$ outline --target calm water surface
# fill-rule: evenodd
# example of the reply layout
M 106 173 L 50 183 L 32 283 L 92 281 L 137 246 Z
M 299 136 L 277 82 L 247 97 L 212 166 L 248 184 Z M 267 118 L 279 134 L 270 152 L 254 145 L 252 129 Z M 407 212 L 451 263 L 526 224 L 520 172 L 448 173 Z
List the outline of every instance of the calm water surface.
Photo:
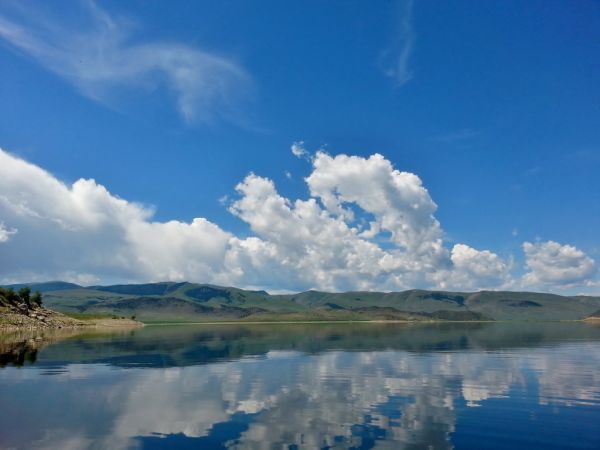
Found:
M 81 336 L 49 336 L 53 343 L 31 340 L 32 336 L 0 335 L 0 448 L 5 449 L 361 449 L 525 449 L 600 448 L 600 325 L 573 323 L 526 323 L 522 324 L 454 324 L 431 326 L 367 324 L 348 324 L 213 326 L 150 326 L 140 330 Z

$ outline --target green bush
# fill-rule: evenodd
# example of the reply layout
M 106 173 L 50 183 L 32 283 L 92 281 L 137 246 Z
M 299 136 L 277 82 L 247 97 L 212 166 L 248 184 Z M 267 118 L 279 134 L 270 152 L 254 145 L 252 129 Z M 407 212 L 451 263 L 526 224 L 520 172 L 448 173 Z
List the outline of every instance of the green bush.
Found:
M 30 299 L 31 289 L 28 287 L 22 287 L 18 292 L 18 294 L 22 301 L 26 303 L 27 305 L 31 305 Z
M 37 291 L 32 295 L 31 300 L 31 302 L 39 307 L 41 307 L 43 302 L 42 296 L 40 292 L 41 291 Z
M 14 291 L 12 288 L 0 288 L 0 296 L 4 297 L 5 299 L 9 303 L 14 305 L 19 302 L 19 297 Z

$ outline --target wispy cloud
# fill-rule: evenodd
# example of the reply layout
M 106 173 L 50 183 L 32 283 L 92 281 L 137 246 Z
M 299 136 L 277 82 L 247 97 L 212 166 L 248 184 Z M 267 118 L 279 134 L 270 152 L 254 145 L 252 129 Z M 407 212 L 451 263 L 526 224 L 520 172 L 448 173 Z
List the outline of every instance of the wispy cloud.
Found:
M 123 92 L 151 92 L 160 87 L 167 89 L 175 99 L 177 110 L 186 122 L 211 122 L 218 118 L 236 122 L 244 122 L 240 106 L 252 88 L 252 80 L 242 67 L 230 59 L 177 42 L 146 42 L 134 38 L 134 33 L 139 27 L 130 19 L 112 16 L 92 1 L 77 3 L 76 15 L 72 9 L 66 15 L 43 3 L 38 10 L 16 2 L 3 2 L 0 8 L 0 39 L 72 84 L 84 95 L 99 102 L 114 106 L 122 96 Z M 76 16 L 77 24 L 67 18 Z
M 413 12 L 414 0 L 406 0 L 401 12 L 398 30 L 393 44 L 383 52 L 381 60 L 381 66 L 384 74 L 394 80 L 396 87 L 400 87 L 409 82 L 413 77 L 413 72 L 410 66 L 415 40 L 415 34 L 413 26 Z
M 296 141 L 298 142 L 294 142 L 291 146 L 291 151 L 293 155 L 300 159 L 303 159 L 307 161 L 311 161 L 311 156 L 304 146 L 304 142 L 302 141 Z

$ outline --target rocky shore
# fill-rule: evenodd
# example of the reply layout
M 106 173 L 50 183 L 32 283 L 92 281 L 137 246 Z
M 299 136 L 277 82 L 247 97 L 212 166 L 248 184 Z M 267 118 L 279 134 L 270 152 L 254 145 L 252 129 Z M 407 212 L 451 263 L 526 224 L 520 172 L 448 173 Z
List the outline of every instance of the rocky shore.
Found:
M 98 318 L 87 320 L 78 320 L 47 308 L 43 306 L 41 293 L 37 292 L 32 295 L 29 288 L 22 289 L 17 293 L 10 289 L 0 288 L 0 332 L 54 329 L 68 329 L 110 327 L 139 327 L 144 325 L 139 321 L 121 318 Z
M 90 328 L 120 327 L 127 328 L 132 328 L 143 327 L 142 323 L 134 320 L 117 318 L 113 319 L 108 318 L 102 319 L 80 320 L 74 319 L 57 312 L 41 307 L 24 313 L 0 307 L 0 332 L 4 332 L 26 330 L 48 330 Z
M 71 318 L 60 313 L 42 307 L 22 308 L 10 305 L 8 306 L 0 307 L 0 331 L 32 330 L 43 329 L 51 329 L 74 328 L 87 326 L 85 322 Z

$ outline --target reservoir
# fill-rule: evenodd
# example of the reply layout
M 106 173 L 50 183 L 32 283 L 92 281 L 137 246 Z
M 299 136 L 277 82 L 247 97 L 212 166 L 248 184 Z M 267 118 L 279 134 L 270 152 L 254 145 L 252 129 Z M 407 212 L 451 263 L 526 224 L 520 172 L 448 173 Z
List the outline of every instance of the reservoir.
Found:
M 385 324 L 381 323 L 328 324 L 152 325 L 140 329 L 78 334 L 71 333 L 0 334 L 0 449 L 446 449 L 599 449 L 600 441 L 600 324 L 571 322 L 526 322 L 514 323 Z

